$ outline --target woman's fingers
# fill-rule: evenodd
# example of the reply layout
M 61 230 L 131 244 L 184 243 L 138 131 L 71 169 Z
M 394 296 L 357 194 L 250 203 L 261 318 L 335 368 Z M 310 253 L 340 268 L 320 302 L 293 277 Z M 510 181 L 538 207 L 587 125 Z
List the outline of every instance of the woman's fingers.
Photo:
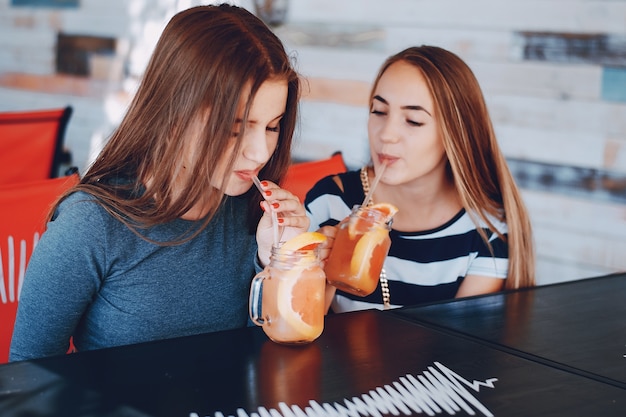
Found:
M 308 231 L 310 221 L 302 204 L 294 194 L 269 181 L 261 181 L 265 201 L 260 204 L 265 212 L 257 230 L 257 241 L 259 244 L 259 253 L 266 252 L 265 248 L 260 247 L 267 245 L 268 235 L 273 232 L 271 222 L 274 220 L 271 218 L 275 216 L 279 226 L 279 240 L 283 242 L 288 240 L 304 232 Z
M 285 225 L 297 226 L 301 224 L 302 219 L 297 219 L 292 223 L 287 221 L 287 217 L 306 217 L 306 211 L 303 205 L 295 195 L 287 190 L 281 188 L 275 184 L 269 181 L 262 181 L 262 185 L 264 190 L 264 198 L 267 204 L 264 205 L 264 209 L 267 213 L 270 210 L 276 213 L 281 217 L 285 219 Z
M 319 246 L 319 256 L 324 264 L 329 256 L 331 251 L 334 244 L 335 236 L 337 231 L 337 227 L 333 226 L 324 226 L 316 230 L 320 233 L 324 234 L 328 240 Z

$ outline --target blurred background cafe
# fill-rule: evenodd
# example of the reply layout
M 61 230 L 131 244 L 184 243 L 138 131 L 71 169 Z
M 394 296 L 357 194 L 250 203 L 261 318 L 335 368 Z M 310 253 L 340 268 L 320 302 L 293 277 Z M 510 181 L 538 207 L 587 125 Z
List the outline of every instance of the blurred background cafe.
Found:
M 498 138 L 525 198 L 534 227 L 538 259 L 537 274 L 539 285 L 574 280 L 626 270 L 626 55 L 626 2 L 610 0 L 475 0 L 245 0 L 232 1 L 260 15 L 287 45 L 308 85 L 301 106 L 301 119 L 293 157 L 299 161 L 323 159 L 340 150 L 349 169 L 360 167 L 369 160 L 366 129 L 368 88 L 384 58 L 408 46 L 423 44 L 439 45 L 460 55 L 472 67 L 485 93 Z M 72 165 L 83 173 L 120 119 L 136 87 L 159 34 L 171 16 L 184 8 L 212 2 L 187 0 L 0 0 L 0 112 L 29 112 L 46 109 L 71 109 L 60 132 L 62 146 L 52 173 L 59 175 Z

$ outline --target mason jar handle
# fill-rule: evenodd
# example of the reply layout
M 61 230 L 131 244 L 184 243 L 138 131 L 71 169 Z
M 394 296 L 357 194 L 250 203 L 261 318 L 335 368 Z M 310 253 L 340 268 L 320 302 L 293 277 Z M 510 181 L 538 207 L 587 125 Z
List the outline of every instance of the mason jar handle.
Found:
M 249 315 L 251 320 L 254 324 L 258 326 L 262 326 L 265 322 L 261 315 L 262 313 L 258 310 L 263 310 L 260 308 L 261 302 L 261 293 L 262 281 L 270 275 L 266 273 L 266 269 L 255 276 L 252 281 L 251 286 L 249 300 Z

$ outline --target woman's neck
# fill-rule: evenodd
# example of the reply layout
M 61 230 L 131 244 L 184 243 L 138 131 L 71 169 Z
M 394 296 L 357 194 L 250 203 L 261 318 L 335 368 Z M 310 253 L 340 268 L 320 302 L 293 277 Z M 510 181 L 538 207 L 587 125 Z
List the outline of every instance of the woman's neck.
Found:
M 458 193 L 452 181 L 445 175 L 437 179 L 421 180 L 406 184 L 396 185 L 388 185 L 380 183 L 375 191 L 373 198 L 374 202 L 387 202 L 395 205 L 399 211 L 394 217 L 393 226 L 394 230 L 410 232 L 428 230 L 439 227 L 453 218 L 463 208 Z

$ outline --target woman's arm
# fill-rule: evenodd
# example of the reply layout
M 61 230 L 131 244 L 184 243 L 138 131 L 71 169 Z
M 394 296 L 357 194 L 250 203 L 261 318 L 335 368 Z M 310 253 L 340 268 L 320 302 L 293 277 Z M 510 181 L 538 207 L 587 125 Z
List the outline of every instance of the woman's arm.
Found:
M 496 278 L 484 276 L 469 275 L 465 277 L 455 296 L 457 298 L 477 295 L 497 292 L 503 289 L 505 280 L 501 278 Z
M 99 270 L 96 260 L 101 259 L 100 250 L 105 234 L 98 223 L 99 216 L 95 212 L 96 204 L 92 202 L 77 202 L 66 205 L 55 220 L 48 224 L 48 228 L 35 248 L 28 265 L 20 295 L 10 354 L 11 361 L 63 354 L 68 350 L 70 338 L 98 288 L 99 282 Z
M 324 226 L 317 230 L 317 231 L 325 235 L 327 238 L 326 242 L 320 245 L 319 251 L 319 255 L 321 262 L 323 268 L 330 253 L 333 246 L 337 229 L 335 226 Z M 325 289 L 325 311 L 328 312 L 329 310 L 337 288 L 327 283 Z

